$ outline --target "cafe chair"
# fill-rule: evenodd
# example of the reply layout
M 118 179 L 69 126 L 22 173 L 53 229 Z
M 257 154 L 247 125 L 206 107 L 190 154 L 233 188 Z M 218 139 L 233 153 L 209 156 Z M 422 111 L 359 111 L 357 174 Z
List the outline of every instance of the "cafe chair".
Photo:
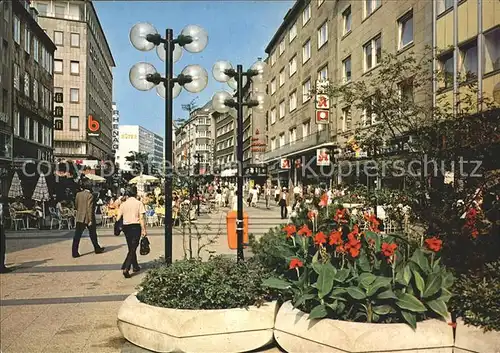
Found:
M 15 211 L 11 211 L 11 221 L 14 225 L 15 230 L 17 231 L 18 229 L 18 224 L 20 223 L 22 226 L 22 228 L 20 229 L 25 230 L 26 228 L 25 221 L 22 215 L 18 215 Z

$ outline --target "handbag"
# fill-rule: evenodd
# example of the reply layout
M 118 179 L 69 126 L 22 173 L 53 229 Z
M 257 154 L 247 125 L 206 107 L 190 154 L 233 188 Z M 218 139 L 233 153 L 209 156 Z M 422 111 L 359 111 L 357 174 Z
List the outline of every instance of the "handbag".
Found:
M 147 237 L 145 236 L 141 238 L 140 245 L 140 255 L 148 255 L 150 252 L 150 243 Z
M 115 221 L 114 226 L 114 234 L 115 236 L 119 236 L 123 229 L 123 221 L 121 217 L 119 220 Z

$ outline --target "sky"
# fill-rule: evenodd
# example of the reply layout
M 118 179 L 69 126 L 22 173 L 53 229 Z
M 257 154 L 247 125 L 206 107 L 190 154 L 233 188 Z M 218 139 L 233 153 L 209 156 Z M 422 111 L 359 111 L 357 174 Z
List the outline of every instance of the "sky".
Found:
M 194 94 L 183 90 L 174 101 L 174 119 L 187 118 L 188 113 L 182 110 L 181 105 L 190 103 L 194 98 L 199 107 L 208 102 L 216 91 L 229 87 L 214 80 L 211 72 L 213 64 L 219 60 L 228 60 L 236 69 L 236 64 L 242 64 L 244 69 L 248 69 L 259 57 L 266 58 L 265 48 L 281 23 L 288 9 L 293 5 L 293 1 L 216 1 L 207 0 L 203 1 L 93 1 L 116 63 L 113 73 L 114 79 L 113 98 L 120 113 L 120 124 L 140 125 L 164 137 L 164 100 L 156 94 L 156 89 L 145 92 L 138 91 L 129 83 L 129 70 L 137 62 L 144 61 L 153 64 L 160 73 L 164 74 L 164 64 L 158 57 L 155 50 L 148 52 L 140 52 L 133 47 L 129 40 L 129 30 L 135 23 L 148 22 L 154 25 L 159 32 L 164 34 L 166 28 L 173 28 L 175 38 L 186 25 L 193 24 L 200 25 L 209 33 L 209 43 L 203 52 L 195 54 L 185 51 L 182 57 L 174 66 L 174 74 L 180 73 L 184 67 L 190 64 L 198 64 L 204 67 L 209 75 L 209 82 L 204 91 Z

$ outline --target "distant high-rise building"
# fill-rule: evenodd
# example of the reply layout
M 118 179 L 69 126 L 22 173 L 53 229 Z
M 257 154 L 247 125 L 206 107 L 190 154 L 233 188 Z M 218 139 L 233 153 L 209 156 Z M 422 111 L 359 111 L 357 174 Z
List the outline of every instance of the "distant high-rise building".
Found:
M 119 125 L 119 148 L 117 154 L 117 161 L 121 170 L 129 171 L 133 169 L 126 160 L 126 157 L 130 156 L 132 152 L 141 153 L 147 153 L 150 161 L 158 171 L 163 171 L 163 164 L 164 138 L 138 125 Z
M 57 46 L 54 62 L 54 92 L 62 98 L 55 102 L 55 130 L 54 138 L 55 156 L 64 159 L 112 160 L 112 92 L 113 80 L 112 69 L 115 63 L 92 1 L 88 0 L 74 0 L 31 1 L 38 11 L 40 24 L 45 31 Z

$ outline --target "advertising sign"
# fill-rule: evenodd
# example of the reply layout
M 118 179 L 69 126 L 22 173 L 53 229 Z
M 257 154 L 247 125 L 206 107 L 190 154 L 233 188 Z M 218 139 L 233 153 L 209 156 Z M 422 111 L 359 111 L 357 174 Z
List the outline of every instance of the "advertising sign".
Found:
M 63 119 L 61 118 L 55 118 L 54 121 L 54 130 L 61 131 L 63 130 Z
M 329 166 L 330 164 L 330 155 L 328 149 L 324 148 L 322 149 L 317 149 L 316 152 L 316 158 L 317 166 Z
M 119 115 L 117 110 L 116 113 L 113 113 L 112 120 L 112 149 L 115 155 L 116 155 L 117 152 L 119 148 L 119 141 L 120 137 L 119 130 Z
M 282 158 L 280 161 L 280 168 L 283 169 L 289 169 L 291 168 L 290 164 L 290 160 L 286 159 L 287 158 Z
M 57 103 L 63 103 L 63 93 L 55 93 L 54 96 L 54 102 Z
M 316 110 L 316 123 L 319 124 L 325 124 L 325 125 L 329 123 L 329 111 L 327 110 Z
M 91 137 L 99 137 L 100 135 L 100 123 L 93 115 L 89 115 L 87 121 L 87 135 Z
M 325 94 L 317 94 L 316 97 L 316 109 L 320 109 L 329 110 L 330 108 L 329 100 L 329 96 Z

